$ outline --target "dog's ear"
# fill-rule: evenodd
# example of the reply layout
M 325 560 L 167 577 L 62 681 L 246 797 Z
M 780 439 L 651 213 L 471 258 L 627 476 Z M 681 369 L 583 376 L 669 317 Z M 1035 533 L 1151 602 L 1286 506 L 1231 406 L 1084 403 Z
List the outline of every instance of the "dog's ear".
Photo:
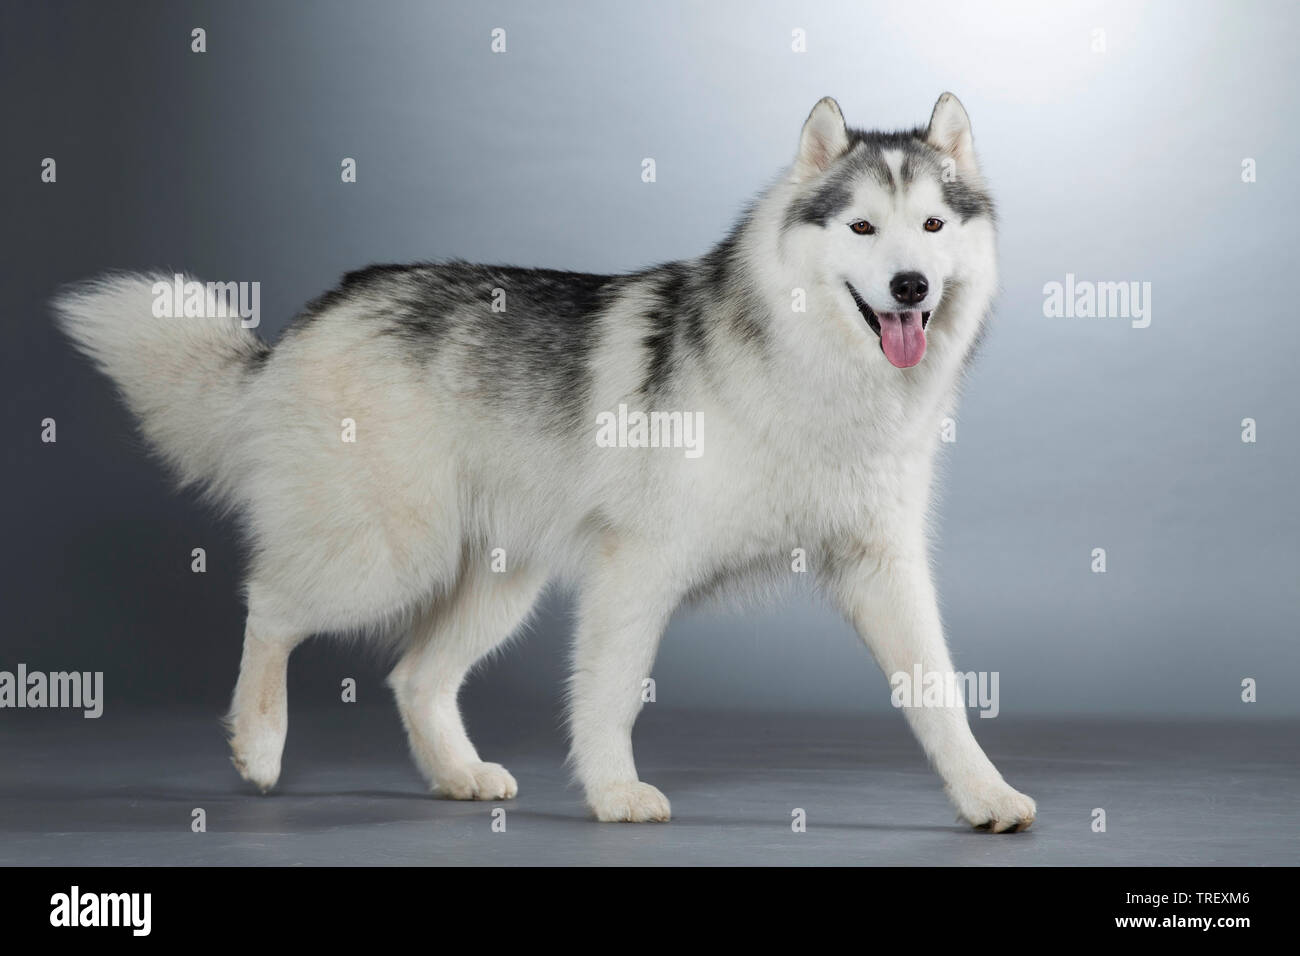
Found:
M 813 108 L 802 128 L 798 152 L 792 172 L 792 180 L 800 182 L 813 178 L 826 170 L 848 147 L 848 135 L 844 119 L 836 101 L 830 97 L 824 97 Z
M 953 158 L 958 169 L 969 174 L 979 174 L 975 158 L 970 120 L 966 111 L 956 96 L 946 91 L 939 98 L 935 105 L 924 139 L 930 146 Z

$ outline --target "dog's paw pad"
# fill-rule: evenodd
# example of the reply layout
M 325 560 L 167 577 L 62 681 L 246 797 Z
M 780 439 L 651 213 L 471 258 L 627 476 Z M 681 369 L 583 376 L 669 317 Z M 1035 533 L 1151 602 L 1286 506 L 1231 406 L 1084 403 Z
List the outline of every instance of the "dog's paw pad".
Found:
M 464 800 L 487 800 L 512 799 L 517 795 L 518 785 L 512 775 L 500 763 L 480 762 L 453 769 L 440 775 L 434 789 L 436 795 L 445 799 Z
M 649 784 L 638 781 L 608 785 L 588 794 L 588 802 L 597 819 L 603 822 L 667 822 L 671 817 L 670 803 L 661 791 Z

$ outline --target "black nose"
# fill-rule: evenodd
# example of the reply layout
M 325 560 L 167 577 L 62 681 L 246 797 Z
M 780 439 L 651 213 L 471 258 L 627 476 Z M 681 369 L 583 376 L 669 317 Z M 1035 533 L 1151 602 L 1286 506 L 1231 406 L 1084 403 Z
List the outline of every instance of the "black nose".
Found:
M 890 286 L 891 295 L 899 302 L 906 305 L 913 305 L 923 300 L 928 293 L 928 283 L 924 276 L 916 272 L 906 272 L 897 274 L 891 279 Z

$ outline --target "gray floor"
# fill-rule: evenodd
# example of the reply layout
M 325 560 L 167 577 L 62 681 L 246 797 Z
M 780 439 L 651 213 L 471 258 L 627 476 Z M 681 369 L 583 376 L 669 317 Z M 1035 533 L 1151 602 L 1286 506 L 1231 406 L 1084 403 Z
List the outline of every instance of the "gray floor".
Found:
M 676 819 L 669 825 L 601 825 L 588 820 L 562 766 L 562 736 L 552 715 L 520 714 L 472 728 L 486 758 L 503 761 L 520 781 L 520 798 L 506 803 L 506 833 L 491 831 L 491 805 L 429 799 L 404 751 L 400 727 L 386 709 L 339 706 L 328 712 L 293 712 L 285 769 L 277 794 L 253 795 L 232 771 L 214 715 L 118 715 L 93 722 L 67 713 L 6 713 L 0 724 L 0 865 L 260 864 L 672 864 L 1247 865 L 1300 864 L 1300 725 L 1296 722 L 1149 722 L 1035 720 L 1021 717 L 976 722 L 976 731 L 1007 779 L 1039 800 L 1040 819 L 1029 833 L 993 837 L 958 826 L 936 780 L 897 715 L 735 717 L 648 710 L 637 730 L 641 775 L 670 795 Z M 791 810 L 807 810 L 807 833 L 791 832 Z M 1106 809 L 1107 833 L 1092 833 L 1092 810 Z M 190 830 L 192 809 L 206 811 L 207 833 Z

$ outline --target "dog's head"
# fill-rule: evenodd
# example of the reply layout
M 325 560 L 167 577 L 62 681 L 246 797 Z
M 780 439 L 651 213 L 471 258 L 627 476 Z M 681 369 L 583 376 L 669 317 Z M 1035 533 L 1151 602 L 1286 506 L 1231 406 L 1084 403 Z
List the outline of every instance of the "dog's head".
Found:
M 928 126 L 901 133 L 867 132 L 849 129 L 835 100 L 826 97 L 816 104 L 803 127 L 797 157 L 790 171 L 791 194 L 782 225 L 782 246 L 836 303 L 834 321 L 849 323 L 864 346 L 878 347 L 893 366 L 907 369 L 923 360 L 930 323 L 942 322 L 945 296 L 963 282 L 966 270 L 991 268 L 994 253 L 993 208 L 977 167 L 969 118 L 957 97 L 945 92 L 936 103 Z

